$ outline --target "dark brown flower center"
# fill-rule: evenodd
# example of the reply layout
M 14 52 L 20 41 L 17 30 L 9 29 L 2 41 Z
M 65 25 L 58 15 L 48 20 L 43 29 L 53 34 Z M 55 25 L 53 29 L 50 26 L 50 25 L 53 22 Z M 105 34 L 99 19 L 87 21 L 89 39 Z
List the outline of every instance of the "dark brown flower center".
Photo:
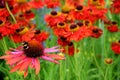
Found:
M 56 11 L 52 11 L 51 14 L 51 15 L 55 15 L 53 16 L 57 15 L 57 12 Z
M 97 29 L 93 29 L 92 32 L 94 33 L 98 33 L 100 31 Z
M 82 10 L 83 8 L 83 6 L 81 5 L 79 5 L 77 6 L 76 7 L 77 10 Z
M 67 14 L 71 11 L 66 11 L 62 10 L 62 13 L 65 13 Z
M 20 27 L 22 28 L 16 29 L 16 32 L 20 32 L 20 31 L 24 30 L 24 27 Z
M 22 18 L 23 16 L 24 15 L 20 14 L 19 17 Z
M 5 8 L 5 4 L 4 0 L 1 0 L 0 3 L 0 8 Z
M 85 21 L 84 25 L 85 23 L 85 26 L 89 26 L 90 25 L 90 21 Z
M 82 22 L 78 22 L 77 24 L 79 27 L 83 26 L 83 23 Z
M 36 34 L 40 34 L 42 32 L 40 30 L 36 30 L 35 33 Z
M 93 0 L 95 2 L 99 0 Z
M 71 42 L 67 45 L 69 46 L 73 46 L 73 42 Z
M 58 25 L 63 26 L 66 24 L 62 22 L 59 22 Z
M 39 57 L 43 55 L 44 51 L 43 47 L 39 44 L 34 43 L 36 44 L 30 44 L 26 42 L 27 43 L 23 44 L 23 49 L 26 56 L 31 58 L 35 58 Z
M 0 19 L 0 26 L 3 22 L 2 19 L 1 21 Z
M 33 11 L 29 10 L 28 10 L 24 13 L 29 14 Z
M 62 36 L 60 38 L 62 41 L 66 41 L 68 39 Z
M 115 25 L 118 23 L 114 21 L 113 20 L 112 24 Z
M 13 6 L 8 7 L 10 8 L 11 11 L 13 8 Z
M 71 24 L 70 27 L 70 29 L 74 29 L 78 27 L 77 26 L 76 24 Z
M 120 40 L 118 40 L 118 43 L 120 43 Z

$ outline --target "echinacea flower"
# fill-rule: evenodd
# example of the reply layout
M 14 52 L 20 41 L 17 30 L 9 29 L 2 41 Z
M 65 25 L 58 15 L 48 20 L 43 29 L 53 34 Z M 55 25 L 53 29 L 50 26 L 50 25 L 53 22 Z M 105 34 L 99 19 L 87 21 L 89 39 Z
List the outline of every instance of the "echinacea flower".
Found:
M 36 40 L 32 40 L 28 42 L 23 42 L 23 46 L 19 46 L 19 47 L 15 49 L 11 49 L 11 50 L 6 52 L 6 55 L 0 57 L 0 59 L 5 59 L 7 64 L 8 64 L 13 68 L 9 71 L 12 72 L 14 72 L 18 70 L 20 71 L 24 71 L 24 77 L 26 77 L 28 73 L 28 69 L 29 67 L 35 69 L 37 75 L 39 73 L 40 69 L 40 63 L 39 59 L 41 58 L 42 59 L 47 60 L 51 62 L 53 62 L 57 64 L 59 64 L 58 60 L 62 60 L 65 59 L 64 56 L 62 56 L 55 54 L 47 54 L 50 52 L 59 52 L 62 50 L 57 48 L 59 47 L 57 46 L 50 48 L 44 48 L 40 42 Z

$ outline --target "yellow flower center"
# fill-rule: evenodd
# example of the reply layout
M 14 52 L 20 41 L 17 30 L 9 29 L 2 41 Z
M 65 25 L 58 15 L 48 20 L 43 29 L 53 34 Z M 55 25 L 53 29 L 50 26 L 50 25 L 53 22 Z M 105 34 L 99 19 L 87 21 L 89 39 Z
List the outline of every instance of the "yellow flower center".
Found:
M 70 27 L 70 31 L 75 31 L 79 29 L 79 27 L 75 24 L 71 24 Z
M 26 0 L 16 0 L 16 2 L 21 3 L 26 3 L 28 1 Z
M 57 25 L 58 28 L 65 28 L 66 24 L 63 22 L 59 22 Z
M 61 9 L 63 13 L 69 13 L 72 8 L 68 5 L 66 3 L 63 7 L 62 5 L 62 9 Z
M 21 28 L 16 30 L 16 32 L 17 32 L 21 35 L 22 35 L 29 31 L 28 27 L 23 27 Z
M 4 25 L 4 23 L 1 19 L 0 22 L 0 26 Z
M 56 11 L 52 11 L 50 14 L 53 16 L 51 17 L 55 17 L 59 15 L 60 14 Z
M 90 27 L 88 26 L 92 26 L 92 23 L 88 20 L 87 20 L 83 21 L 83 23 L 84 25 Z
M 81 5 L 77 5 L 76 7 L 76 11 L 80 11 L 83 10 L 83 6 Z
M 95 5 L 99 3 L 99 0 L 91 0 L 91 2 L 90 0 L 91 4 Z

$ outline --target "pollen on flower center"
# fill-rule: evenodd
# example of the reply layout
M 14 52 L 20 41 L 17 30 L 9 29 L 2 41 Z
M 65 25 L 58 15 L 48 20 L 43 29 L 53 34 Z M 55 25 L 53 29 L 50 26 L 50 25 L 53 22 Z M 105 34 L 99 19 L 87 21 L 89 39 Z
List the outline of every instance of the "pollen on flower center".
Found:
M 42 56 L 44 52 L 44 50 L 42 46 L 38 41 L 34 40 L 33 40 L 29 42 L 24 44 L 23 45 L 24 52 L 27 57 L 35 58 L 38 57 Z

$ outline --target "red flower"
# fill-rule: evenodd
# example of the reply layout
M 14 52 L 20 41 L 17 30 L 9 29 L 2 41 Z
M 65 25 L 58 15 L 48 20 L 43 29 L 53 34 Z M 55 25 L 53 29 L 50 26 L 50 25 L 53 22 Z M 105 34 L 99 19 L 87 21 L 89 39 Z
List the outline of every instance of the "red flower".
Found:
M 99 38 L 103 33 L 102 29 L 95 27 L 91 27 L 91 32 L 92 30 L 91 37 L 95 38 Z
M 55 8 L 61 5 L 60 2 L 60 0 L 44 0 L 45 4 L 46 4 L 47 8 Z
M 28 2 L 29 6 L 31 6 L 31 7 L 36 9 L 41 8 L 44 6 L 44 2 L 43 4 L 42 0 L 31 0 L 31 2 Z
M 70 16 L 73 16 L 75 20 L 83 20 L 84 18 L 83 9 L 84 9 L 83 5 L 79 5 L 75 6 L 75 8 L 76 9 L 72 10 L 71 9 Z
M 57 27 L 53 29 L 55 35 L 58 36 L 63 36 L 64 37 L 68 35 L 69 28 L 67 24 L 64 22 L 58 22 L 57 25 Z
M 107 13 L 107 9 L 103 8 L 104 9 L 98 9 L 95 7 L 87 7 L 89 8 L 85 8 L 83 12 L 84 16 L 84 20 L 88 20 L 92 22 L 93 24 L 96 20 L 101 19 L 106 19 L 105 14 Z
M 15 5 L 15 9 L 20 11 L 21 12 L 25 12 L 26 10 L 30 10 L 31 8 L 31 7 L 27 1 L 28 0 L 15 0 L 16 4 Z
M 48 33 L 44 31 L 40 32 L 40 30 L 37 30 L 33 33 L 35 34 L 33 38 L 35 38 L 37 41 L 42 42 L 46 40 L 49 36 L 49 34 Z
M 66 37 L 61 36 L 57 38 L 59 39 L 57 40 L 58 44 L 62 46 L 62 47 L 66 46 L 71 42 L 69 41 L 68 41 Z
M 120 12 L 120 0 L 113 0 L 113 4 L 112 4 L 110 9 L 112 13 L 114 13 L 119 14 Z
M 34 13 L 30 10 L 28 10 L 24 12 L 26 13 L 22 14 L 25 16 L 25 19 L 30 20 L 31 20 L 35 17 Z
M 68 55 L 73 56 L 75 52 L 75 48 L 73 43 L 71 41 L 68 45 Z
M 115 53 L 116 54 L 120 54 L 120 41 L 116 42 L 112 42 L 111 47 L 111 48 Z
M 76 40 L 74 41 L 78 41 L 82 40 L 82 39 L 87 37 L 90 36 L 91 31 L 90 30 L 88 27 L 78 24 L 71 24 L 70 27 L 70 31 L 68 32 L 69 36 L 67 36 L 67 38 L 69 41 Z
M 113 32 L 118 32 L 119 30 L 116 22 L 111 22 L 113 23 L 109 26 L 107 26 L 108 31 Z
M 90 6 L 94 6 L 98 8 L 103 8 L 105 5 L 105 1 L 103 0 L 88 0 L 88 5 Z
M 47 22 L 48 26 L 51 26 L 49 27 L 53 28 L 58 25 L 56 24 L 59 22 L 64 22 L 65 20 L 65 16 L 61 13 L 54 11 L 53 11 L 49 14 L 45 15 L 45 21 Z
M 75 6 L 83 3 L 85 1 L 83 0 L 65 0 L 66 2 L 65 3 L 70 5 L 71 6 Z

